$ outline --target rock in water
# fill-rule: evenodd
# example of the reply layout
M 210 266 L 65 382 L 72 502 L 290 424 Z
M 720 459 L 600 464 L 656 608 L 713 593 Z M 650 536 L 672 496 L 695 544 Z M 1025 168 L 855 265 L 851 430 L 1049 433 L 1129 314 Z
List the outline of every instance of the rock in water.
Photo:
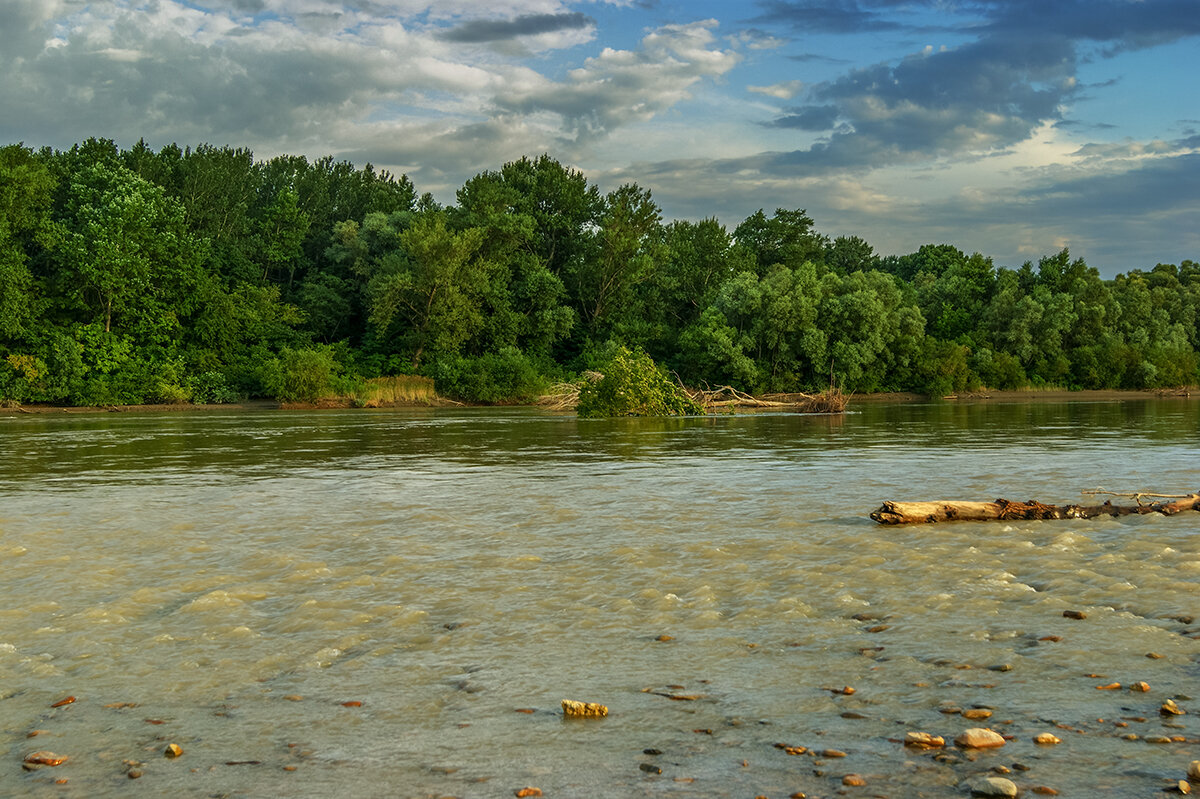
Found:
M 945 742 L 943 737 L 924 732 L 911 731 L 905 735 L 904 745 L 916 748 L 939 748 L 944 746 Z
M 965 731 L 955 738 L 955 743 L 959 746 L 964 748 L 981 749 L 1002 747 L 1005 743 L 1003 736 L 991 730 L 983 728 L 972 728 Z
M 1200 760 L 1191 761 L 1187 769 L 1187 779 L 1192 782 L 1200 783 Z
M 1001 777 L 979 777 L 968 782 L 968 787 L 972 796 L 983 797 L 995 797 L 1001 799 L 1012 799 L 1018 796 L 1018 787 L 1011 781 Z
M 1051 733 L 1047 732 L 1035 736 L 1034 741 L 1036 744 L 1043 745 L 1056 745 L 1061 743 L 1061 739 Z
M 561 703 L 563 711 L 565 717 L 593 718 L 606 717 L 608 714 L 608 707 L 604 705 L 596 703 L 587 703 L 564 699 Z

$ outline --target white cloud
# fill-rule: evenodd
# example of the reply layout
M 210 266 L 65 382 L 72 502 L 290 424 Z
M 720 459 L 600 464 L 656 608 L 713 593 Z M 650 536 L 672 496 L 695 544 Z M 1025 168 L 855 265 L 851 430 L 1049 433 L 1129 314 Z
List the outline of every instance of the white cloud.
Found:
M 805 86 L 804 81 L 798 80 L 790 80 L 766 86 L 747 86 L 748 91 L 773 97 L 780 99 L 791 99 L 803 90 Z

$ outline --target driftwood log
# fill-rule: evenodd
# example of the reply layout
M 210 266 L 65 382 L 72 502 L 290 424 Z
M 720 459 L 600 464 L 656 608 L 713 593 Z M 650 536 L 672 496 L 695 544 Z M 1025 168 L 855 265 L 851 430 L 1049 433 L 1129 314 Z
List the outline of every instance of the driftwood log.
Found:
M 883 525 L 916 524 L 954 521 L 1068 519 L 1155 513 L 1169 515 L 1189 510 L 1200 510 L 1200 493 L 1184 495 L 1169 495 L 1142 493 L 1116 494 L 1100 490 L 1083 493 L 1132 497 L 1136 504 L 1113 504 L 1111 500 L 1099 505 L 1049 505 L 1033 500 L 1022 502 L 1000 499 L 990 502 L 968 501 L 886 502 L 869 517 Z M 1162 501 L 1143 503 L 1144 496 Z

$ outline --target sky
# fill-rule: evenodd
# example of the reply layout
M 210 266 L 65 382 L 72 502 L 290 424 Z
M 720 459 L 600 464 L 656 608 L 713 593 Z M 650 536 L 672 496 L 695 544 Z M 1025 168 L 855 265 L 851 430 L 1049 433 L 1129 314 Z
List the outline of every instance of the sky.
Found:
M 1066 248 L 1106 275 L 1200 256 L 1200 0 L 513 0 L 0 0 L 0 142 L 64 148 L 92 136 L 134 143 L 249 147 L 260 160 L 281 154 L 326 155 L 401 173 L 446 204 L 467 178 L 521 157 L 547 154 L 583 172 L 605 192 L 631 181 L 650 190 L 667 220 L 715 217 L 731 229 L 757 209 L 805 209 L 825 236 L 861 236 L 882 255 L 910 253 L 925 243 L 947 243 L 1013 267 Z

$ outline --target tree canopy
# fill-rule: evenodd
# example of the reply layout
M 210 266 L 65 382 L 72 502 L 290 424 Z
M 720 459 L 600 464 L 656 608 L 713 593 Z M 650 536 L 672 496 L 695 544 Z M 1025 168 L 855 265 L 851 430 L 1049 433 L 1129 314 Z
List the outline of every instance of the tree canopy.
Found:
M 478 402 L 520 401 L 535 395 L 545 383 L 616 362 L 633 368 L 650 359 L 690 385 L 729 385 L 746 392 L 811 391 L 835 383 L 850 391 L 913 390 L 937 395 L 982 387 L 1152 388 L 1197 383 L 1200 360 L 1200 266 L 1192 261 L 1132 268 L 1110 280 L 1064 249 L 1010 270 L 948 244 L 927 244 L 913 253 L 881 255 L 861 236 L 823 236 L 803 209 L 758 210 L 730 231 L 717 220 L 667 221 L 648 190 L 630 183 L 605 192 L 548 155 L 522 158 L 467 180 L 448 208 L 417 192 L 408 178 L 333 160 L 284 155 L 259 162 L 247 148 L 120 146 L 92 138 L 67 150 L 0 146 L 0 401 L 78 404 L 203 401 L 241 396 L 318 397 L 363 379 L 415 373 L 434 378 L 443 393 Z

